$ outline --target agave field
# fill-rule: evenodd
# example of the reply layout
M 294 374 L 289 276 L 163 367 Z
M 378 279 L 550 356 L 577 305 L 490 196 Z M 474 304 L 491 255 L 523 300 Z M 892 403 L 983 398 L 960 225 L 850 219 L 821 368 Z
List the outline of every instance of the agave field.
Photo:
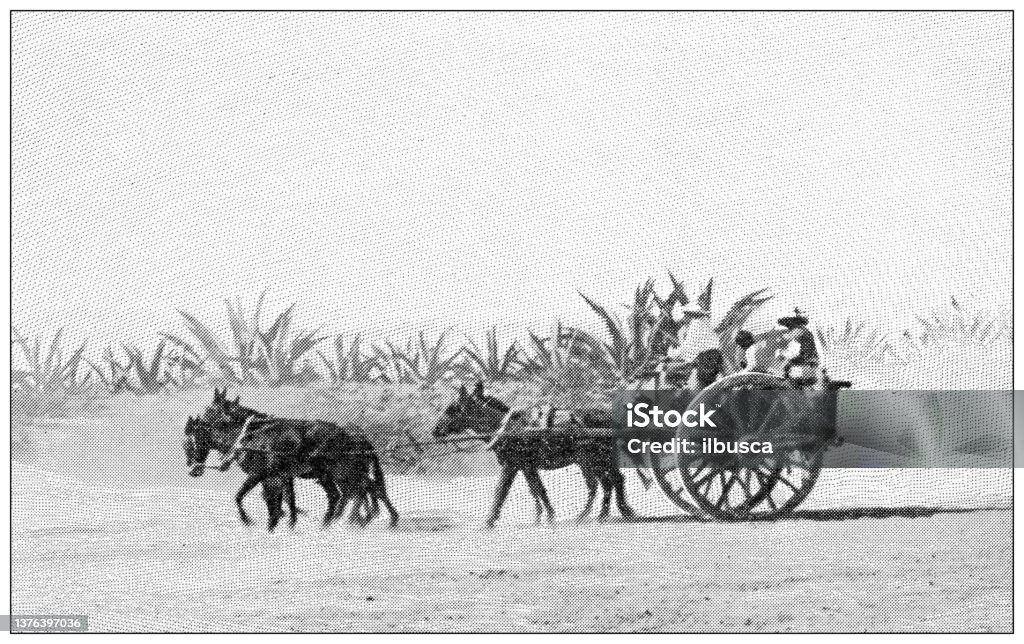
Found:
M 455 329 L 381 340 L 359 333 L 331 335 L 297 324 L 296 306 L 267 311 L 262 299 L 224 302 L 225 319 L 203 319 L 183 310 L 176 329 L 155 330 L 149 344 L 90 347 L 67 343 L 68 331 L 41 338 L 12 331 L 14 408 L 12 447 L 14 606 L 23 612 L 90 612 L 90 628 L 115 630 L 125 623 L 153 630 L 249 629 L 351 630 L 744 630 L 999 629 L 1009 622 L 1012 525 L 1006 510 L 1012 482 L 1007 469 L 826 469 L 797 520 L 748 523 L 689 521 L 664 495 L 646 488 L 641 472 L 627 476 L 628 496 L 644 520 L 578 525 L 566 517 L 552 529 L 528 527 L 534 507 L 521 480 L 496 532 L 477 529 L 492 499 L 497 460 L 479 444 L 430 446 L 430 431 L 455 395 L 453 387 L 477 378 L 509 405 L 599 403 L 608 392 L 633 383 L 665 354 L 678 330 L 672 308 L 692 303 L 709 310 L 726 356 L 732 357 L 734 331 L 745 326 L 755 331 L 768 320 L 769 292 L 757 289 L 733 301 L 715 301 L 714 282 L 690 293 L 671 275 L 667 291 L 646 280 L 617 304 L 601 303 L 582 293 L 587 329 L 558 322 L 546 329 L 490 330 L 468 338 Z M 396 530 L 318 530 L 308 516 L 280 538 L 240 526 L 232 502 L 241 473 L 188 477 L 180 442 L 185 419 L 209 403 L 211 386 L 229 386 L 246 404 L 274 415 L 358 424 L 379 450 L 402 521 Z M 953 299 L 940 310 L 922 316 L 910 329 L 886 336 L 864 321 L 844 320 L 813 329 L 827 369 L 865 389 L 949 387 L 964 373 L 970 389 L 994 375 L 1009 378 L 1011 327 L 1009 309 L 974 307 Z M 586 489 L 574 467 L 543 474 L 562 518 L 583 505 Z M 310 481 L 298 482 L 300 505 L 314 518 L 324 510 L 323 497 Z M 717 558 L 723 565 L 690 565 Z
M 560 323 L 547 331 L 525 330 L 525 340 L 500 337 L 495 326 L 480 339 L 459 338 L 452 330 L 435 335 L 422 331 L 404 340 L 369 343 L 359 334 L 327 336 L 316 329 L 296 329 L 294 304 L 275 314 L 265 311 L 263 295 L 250 308 L 239 299 L 224 301 L 229 333 L 218 335 L 210 325 L 188 311 L 179 311 L 183 331 L 157 331 L 151 352 L 130 344 L 102 349 L 98 358 L 87 358 L 87 346 L 65 347 L 62 328 L 49 338 L 26 336 L 19 327 L 12 328 L 12 397 L 16 414 L 32 417 L 58 416 L 75 413 L 91 401 L 111 396 L 141 396 L 216 386 L 337 388 L 354 385 L 411 385 L 425 389 L 478 379 L 491 383 L 522 383 L 544 396 L 578 393 L 597 394 L 634 383 L 665 355 L 680 328 L 672 309 L 692 303 L 683 284 L 669 273 L 670 293 L 660 298 L 651 279 L 638 286 L 625 306 L 606 306 L 581 293 L 603 331 L 596 333 Z M 1003 356 L 1007 365 L 1013 332 L 1010 309 L 965 306 L 952 297 L 947 308 L 919 317 L 915 326 L 897 335 L 883 334 L 867 323 L 848 319 L 836 326 L 822 325 L 814 328 L 825 365 L 834 372 L 870 385 L 885 386 L 874 377 L 880 369 L 898 369 L 953 348 Z M 731 302 L 713 322 L 727 361 L 738 355 L 732 338 L 754 312 L 772 299 L 763 288 Z M 714 283 L 711 279 L 693 301 L 698 307 L 712 311 Z

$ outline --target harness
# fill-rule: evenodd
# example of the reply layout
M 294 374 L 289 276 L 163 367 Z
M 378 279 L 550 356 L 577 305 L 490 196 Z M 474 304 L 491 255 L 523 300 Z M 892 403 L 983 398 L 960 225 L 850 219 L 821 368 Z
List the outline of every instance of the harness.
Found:
M 290 456 L 298 454 L 302 450 L 276 450 L 241 444 L 249 434 L 253 421 L 280 421 L 281 419 L 268 416 L 259 417 L 255 414 L 247 417 L 243 423 L 241 431 L 219 465 L 215 466 L 207 466 L 217 470 L 232 462 L 237 457 L 239 452 L 251 452 L 276 456 Z M 458 437 L 423 442 L 411 441 L 394 445 L 383 451 L 374 449 L 352 450 L 337 451 L 332 453 L 340 455 L 363 455 L 367 456 L 393 453 L 408 447 L 428 447 L 436 445 L 456 444 L 483 439 L 478 435 Z
M 222 469 L 226 467 L 237 458 L 238 453 L 242 448 L 242 442 L 248 435 L 252 421 L 257 417 L 254 414 L 247 417 L 238 436 L 227 453 L 223 457 L 219 466 Z
M 537 407 L 513 410 L 508 412 L 486 446 L 485 450 L 493 450 L 500 439 L 507 436 L 544 435 L 560 435 L 597 440 L 619 436 L 613 427 L 587 427 L 580 412 L 556 408 L 550 405 L 542 405 Z M 509 431 L 513 418 L 522 418 L 531 410 L 526 423 L 520 426 L 518 432 Z

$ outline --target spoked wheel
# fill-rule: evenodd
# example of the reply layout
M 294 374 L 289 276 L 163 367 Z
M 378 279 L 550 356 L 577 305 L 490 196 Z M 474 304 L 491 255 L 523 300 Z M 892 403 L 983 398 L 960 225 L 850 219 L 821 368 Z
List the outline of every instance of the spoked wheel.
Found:
M 807 427 L 818 427 L 818 417 L 812 398 L 804 395 L 728 395 L 737 392 L 781 392 L 794 391 L 793 385 L 785 379 L 762 373 L 741 373 L 721 379 L 698 394 L 687 407 L 696 410 L 702 403 L 706 409 L 716 409 L 715 419 L 723 440 L 755 442 L 771 441 L 774 453 L 767 455 L 679 455 L 678 470 L 682 486 L 702 514 L 722 520 L 769 519 L 786 515 L 804 500 L 814 486 L 820 470 L 826 442 L 807 432 Z M 678 438 L 695 438 L 690 430 L 681 427 Z
M 678 467 L 675 462 L 665 458 L 659 458 L 659 455 L 648 454 L 648 464 L 652 475 L 665 496 L 674 504 L 681 509 L 694 515 L 701 516 L 703 512 L 700 507 L 696 506 L 692 501 Z
M 800 450 L 796 450 L 778 455 L 777 459 L 771 468 L 775 483 L 767 494 L 761 498 L 759 507 L 755 505 L 752 518 L 763 518 L 768 519 L 786 516 L 800 504 L 811 492 L 819 476 L 825 451 L 823 446 L 808 453 Z
M 771 519 L 785 516 L 798 506 L 812 490 L 821 468 L 823 449 L 809 456 L 799 451 L 776 455 L 759 467 L 747 467 L 717 464 L 705 461 L 696 461 L 679 471 L 683 486 L 703 514 L 722 520 L 738 520 Z

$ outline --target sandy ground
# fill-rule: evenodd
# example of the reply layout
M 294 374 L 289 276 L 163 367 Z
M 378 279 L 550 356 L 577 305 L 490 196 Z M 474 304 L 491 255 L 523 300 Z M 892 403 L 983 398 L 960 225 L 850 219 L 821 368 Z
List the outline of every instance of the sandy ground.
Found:
M 175 486 L 113 487 L 56 475 L 42 469 L 14 463 L 13 610 L 18 613 L 89 614 L 91 630 L 396 631 L 1008 631 L 1011 627 L 1011 525 L 1009 472 L 946 471 L 828 470 L 797 518 L 769 523 L 705 523 L 684 518 L 654 490 L 644 492 L 631 475 L 630 495 L 638 511 L 651 518 L 642 522 L 575 525 L 569 521 L 581 501 L 578 475 L 573 468 L 544 475 L 563 519 L 553 526 L 533 527 L 531 506 L 520 481 L 500 525 L 494 532 L 478 528 L 494 482 L 488 478 L 392 477 L 388 485 L 404 518 L 396 531 L 377 525 L 361 532 L 343 526 L 321 531 L 315 521 L 323 506 L 318 489 L 303 482 L 299 502 L 308 513 L 295 530 L 272 534 L 240 525 L 230 499 L 241 475 L 210 473 L 198 482 L 183 476 Z M 254 518 L 264 520 L 259 493 L 248 498 Z
M 795 518 L 769 523 L 705 523 L 686 518 L 656 490 L 645 491 L 629 473 L 629 497 L 644 522 L 576 525 L 569 520 L 582 504 L 583 487 L 575 467 L 543 475 L 561 519 L 553 526 L 532 526 L 532 506 L 522 481 L 517 482 L 497 530 L 479 529 L 492 494 L 493 478 L 482 476 L 389 477 L 388 487 L 403 517 L 398 529 L 318 529 L 324 502 L 318 487 L 300 482 L 300 504 L 307 512 L 295 530 L 269 534 L 240 524 L 231 500 L 242 476 L 236 471 L 193 479 L 185 476 L 181 429 L 187 416 L 208 403 L 208 391 L 168 396 L 112 398 L 90 417 L 35 422 L 15 432 L 32 439 L 13 465 L 13 610 L 20 613 L 89 614 L 92 630 L 354 631 L 860 631 L 864 630 L 1005 631 L 1011 627 L 1011 472 L 1007 470 L 826 470 Z M 357 391 L 329 398 L 306 391 L 243 391 L 245 400 L 279 415 L 340 420 L 367 406 Z M 433 419 L 446 396 L 398 391 L 398 398 L 368 408 L 415 408 L 423 419 Z M 493 472 L 493 454 L 452 458 L 450 472 Z M 258 491 L 246 503 L 259 525 L 265 517 Z

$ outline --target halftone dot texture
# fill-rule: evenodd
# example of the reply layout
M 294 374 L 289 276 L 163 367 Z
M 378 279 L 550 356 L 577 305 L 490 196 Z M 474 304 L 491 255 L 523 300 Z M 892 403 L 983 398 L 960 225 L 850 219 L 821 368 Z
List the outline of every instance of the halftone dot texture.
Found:
M 358 332 L 365 354 L 448 332 L 443 358 L 497 327 L 502 350 L 515 340 L 532 351 L 528 328 L 546 338 L 559 319 L 601 335 L 605 329 L 578 291 L 625 317 L 637 283 L 671 269 L 695 295 L 713 275 L 716 320 L 743 294 L 768 286 L 776 296 L 749 320 L 756 330 L 798 306 L 812 313 L 829 371 L 863 389 L 1008 389 L 1011 385 L 1011 17 L 1010 13 L 742 14 L 491 14 L 101 13 L 14 13 L 12 137 L 13 317 L 28 352 L 41 337 L 41 368 L 16 363 L 12 608 L 21 613 L 87 613 L 98 630 L 633 631 L 1009 630 L 1010 626 L 1010 472 L 973 470 L 826 470 L 803 507 L 805 519 L 765 523 L 695 522 L 629 473 L 627 492 L 637 512 L 657 521 L 572 525 L 585 490 L 575 467 L 543 475 L 561 519 L 554 528 L 532 526 L 533 506 L 520 479 L 496 532 L 478 531 L 494 484 L 492 455 L 432 454 L 413 465 L 388 461 L 389 487 L 403 518 L 397 531 L 314 528 L 325 503 L 317 487 L 301 482 L 299 528 L 269 535 L 239 525 L 232 502 L 239 473 L 185 476 L 180 428 L 209 402 L 211 382 L 223 377 L 211 362 L 188 368 L 176 352 L 157 368 L 158 394 L 149 394 L 136 366 L 124 385 L 116 364 L 132 360 L 121 344 L 138 344 L 148 360 L 165 331 L 197 344 L 178 310 L 190 312 L 235 352 L 222 298 L 240 295 L 250 311 L 257 294 L 268 288 L 262 331 L 292 302 L 298 302 L 288 339 L 304 327 L 330 337 L 287 370 L 286 387 L 231 386 L 247 405 L 282 416 L 359 422 L 375 428 L 382 449 L 397 436 L 424 437 L 453 397 L 451 373 L 429 386 L 329 381 Z M 87 340 L 73 377 L 46 388 L 48 340 L 63 326 L 61 365 Z M 542 380 L 492 385 L 494 394 L 518 405 L 539 401 Z M 262 501 L 257 490 L 246 502 L 260 523 Z M 546 373 L 557 387 L 574 374 Z
M 898 332 L 954 295 L 1010 304 L 1010 14 L 335 14 L 24 14 L 14 15 L 14 294 L 17 323 L 51 331 L 60 325 L 98 347 L 127 340 L 150 343 L 159 329 L 183 330 L 175 308 L 220 317 L 222 296 L 253 297 L 265 287 L 274 305 L 297 302 L 305 324 L 382 339 L 429 327 L 478 334 L 495 323 L 518 338 L 557 319 L 597 326 L 577 289 L 601 302 L 622 303 L 639 281 L 670 269 L 694 291 L 713 275 L 718 285 L 715 312 L 746 291 L 769 286 L 777 295 L 766 320 L 800 305 L 816 320 L 840 324 L 849 316 Z

